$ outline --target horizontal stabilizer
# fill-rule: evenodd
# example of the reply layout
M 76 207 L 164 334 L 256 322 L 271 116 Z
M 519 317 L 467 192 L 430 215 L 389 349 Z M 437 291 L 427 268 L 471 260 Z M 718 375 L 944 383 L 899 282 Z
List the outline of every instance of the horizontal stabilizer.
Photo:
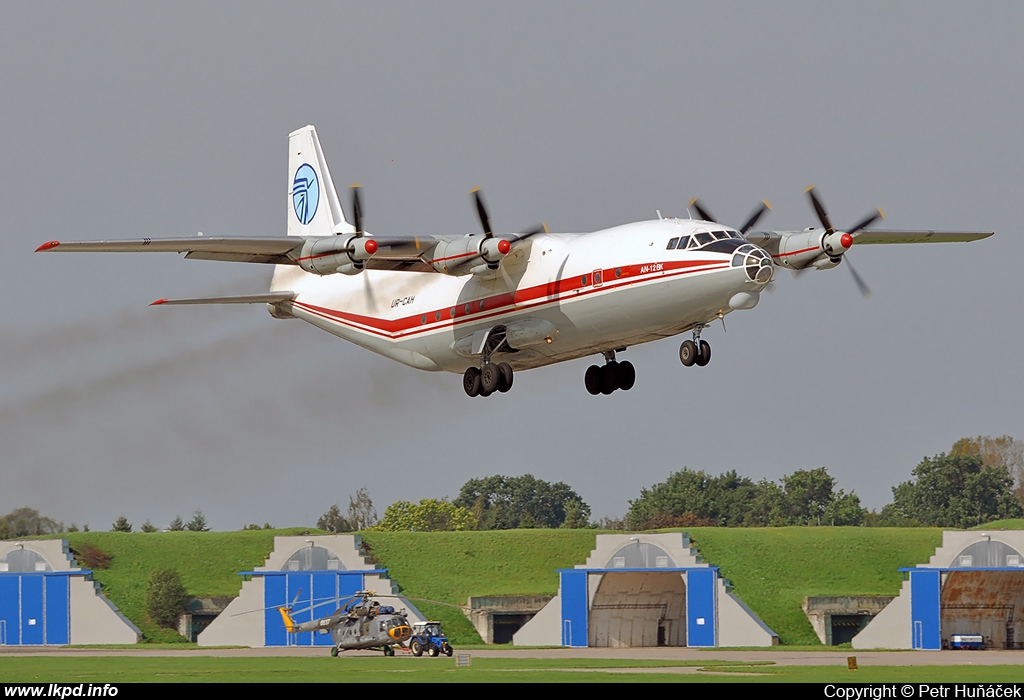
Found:
M 201 298 L 179 299 L 160 299 L 151 303 L 150 305 L 187 305 L 210 304 L 241 304 L 278 303 L 290 301 L 296 299 L 297 293 L 290 291 L 277 291 L 258 294 Z

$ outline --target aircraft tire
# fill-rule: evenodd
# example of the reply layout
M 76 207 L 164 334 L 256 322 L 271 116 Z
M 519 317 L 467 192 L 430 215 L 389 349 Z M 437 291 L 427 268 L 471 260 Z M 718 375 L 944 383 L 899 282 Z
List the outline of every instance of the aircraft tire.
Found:
M 427 652 L 430 657 L 436 657 L 439 655 L 439 651 L 438 647 L 433 644 L 429 644 L 427 647 Z
M 384 655 L 389 657 L 395 655 L 394 649 L 390 646 L 385 646 L 384 649 Z
M 469 367 L 464 374 L 463 383 L 466 394 L 471 397 L 479 396 L 482 390 L 481 371 L 475 367 Z
M 332 646 L 330 653 L 332 657 L 337 657 L 339 654 L 338 648 L 336 646 Z
M 634 386 L 636 378 L 636 374 L 634 366 L 630 362 L 627 361 L 619 363 L 616 371 L 618 387 L 626 392 Z
M 697 356 L 695 361 L 697 365 L 702 367 L 707 365 L 710 361 L 711 357 L 711 349 L 709 344 L 701 339 L 699 347 L 699 353 Z
M 501 375 L 501 381 L 499 382 L 498 391 L 504 393 L 510 390 L 513 384 L 514 375 L 512 367 L 507 362 L 502 362 L 497 365 Z
M 601 393 L 605 395 L 611 395 L 618 387 L 618 363 L 613 361 L 608 363 L 600 368 Z
M 410 644 L 410 649 L 413 656 L 417 657 L 421 657 L 423 653 L 423 647 L 422 643 L 418 640 L 413 640 Z
M 482 388 L 488 395 L 498 390 L 502 380 L 502 374 L 495 363 L 488 362 L 484 364 L 480 372 Z
M 680 360 L 684 366 L 690 367 L 697 361 L 698 349 L 695 343 L 691 340 L 686 340 L 681 345 L 679 351 Z
M 588 392 L 592 395 L 597 395 L 601 393 L 601 367 L 597 365 L 591 365 L 587 370 L 585 376 L 585 385 Z

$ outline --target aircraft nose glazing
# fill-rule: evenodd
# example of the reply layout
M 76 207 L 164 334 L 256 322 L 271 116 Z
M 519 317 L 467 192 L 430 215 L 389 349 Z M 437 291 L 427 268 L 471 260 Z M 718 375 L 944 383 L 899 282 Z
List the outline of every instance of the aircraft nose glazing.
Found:
M 392 628 L 389 632 L 389 636 L 397 642 L 403 642 L 411 637 L 411 628 L 407 626 L 400 626 Z
M 748 279 L 763 287 L 772 279 L 774 265 L 769 255 L 758 247 L 751 244 L 745 244 L 738 248 L 734 254 L 731 263 L 732 267 L 744 267 Z

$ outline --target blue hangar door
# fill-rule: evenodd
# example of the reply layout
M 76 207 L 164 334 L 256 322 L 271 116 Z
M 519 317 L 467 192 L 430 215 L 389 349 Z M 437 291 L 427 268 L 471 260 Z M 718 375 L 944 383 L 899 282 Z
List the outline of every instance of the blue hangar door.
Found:
M 329 616 L 335 612 L 341 603 L 363 589 L 363 571 L 333 571 L 296 571 L 264 574 L 265 609 L 265 646 L 333 646 L 331 635 L 309 632 L 289 634 L 285 629 L 282 617 L 277 607 L 291 605 L 293 611 L 290 615 L 297 624 Z
M 65 645 L 69 643 L 70 630 L 68 573 L 49 574 L 35 573 L 11 573 L 0 575 L 0 645 Z

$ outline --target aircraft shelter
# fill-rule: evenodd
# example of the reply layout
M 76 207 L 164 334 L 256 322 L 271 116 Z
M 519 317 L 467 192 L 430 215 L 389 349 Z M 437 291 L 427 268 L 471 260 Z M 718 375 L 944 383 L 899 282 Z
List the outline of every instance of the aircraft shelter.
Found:
M 886 606 L 852 641 L 853 648 L 890 648 L 935 650 L 950 647 L 955 636 L 981 637 L 986 648 L 1024 649 L 1024 531 L 945 531 L 941 545 L 926 564 L 900 570 L 905 576 L 899 596 Z
M 118 611 L 100 591 L 98 584 L 91 579 L 92 572 L 78 567 L 70 553 L 67 540 L 0 541 L 0 646 L 90 644 L 134 644 L 141 638 L 141 631 Z
M 424 621 L 423 617 L 411 602 L 400 596 L 384 569 L 375 568 L 359 551 L 361 540 L 357 534 L 274 537 L 274 548 L 262 567 L 240 573 L 244 578 L 239 596 L 196 638 L 200 646 L 236 645 L 253 647 L 272 646 L 332 646 L 331 635 L 311 633 L 288 633 L 277 608 L 291 605 L 293 619 L 299 623 L 333 614 L 342 603 L 358 591 L 371 590 L 378 593 L 382 604 L 405 609 L 411 623 Z
M 559 570 L 560 584 L 558 595 L 513 636 L 513 643 L 519 645 L 558 645 L 570 647 L 632 647 L 655 646 L 705 647 L 724 646 L 770 646 L 778 643 L 778 636 L 734 595 L 727 580 L 720 577 L 718 569 L 703 562 L 684 533 L 597 535 L 596 546 L 585 563 L 574 568 Z

